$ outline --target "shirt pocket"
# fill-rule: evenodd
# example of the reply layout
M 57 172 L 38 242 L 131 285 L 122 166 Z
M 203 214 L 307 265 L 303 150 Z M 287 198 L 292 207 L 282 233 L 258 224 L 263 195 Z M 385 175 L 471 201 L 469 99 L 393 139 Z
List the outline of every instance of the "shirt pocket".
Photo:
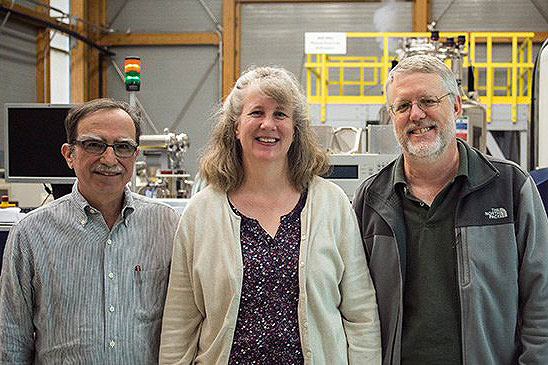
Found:
M 138 319 L 145 321 L 153 321 L 161 319 L 163 311 L 167 287 L 169 268 L 163 268 L 159 269 L 142 271 L 134 271 L 134 301 L 136 308 L 136 315 Z

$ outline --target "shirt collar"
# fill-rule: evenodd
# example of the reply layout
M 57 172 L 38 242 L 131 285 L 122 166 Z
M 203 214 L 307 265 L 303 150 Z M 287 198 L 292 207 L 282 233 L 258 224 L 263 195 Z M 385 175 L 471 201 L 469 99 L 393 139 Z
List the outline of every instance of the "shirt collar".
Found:
M 77 218 L 84 224 L 87 222 L 89 215 L 98 213 L 99 211 L 91 206 L 88 202 L 78 190 L 78 182 L 77 179 L 72 188 L 71 199 L 78 209 L 80 213 Z M 129 188 L 125 186 L 123 191 L 124 197 L 124 202 L 122 208 L 122 216 L 124 222 L 127 226 L 128 218 L 135 210 L 135 201 Z
M 459 154 L 459 166 L 455 178 L 451 181 L 454 181 L 457 177 L 462 176 L 467 179 L 469 175 L 468 172 L 468 158 L 466 149 L 462 141 L 457 139 L 457 146 Z M 398 185 L 408 186 L 407 185 L 404 172 L 404 159 L 402 153 L 396 161 L 395 164 L 393 184 L 395 189 Z

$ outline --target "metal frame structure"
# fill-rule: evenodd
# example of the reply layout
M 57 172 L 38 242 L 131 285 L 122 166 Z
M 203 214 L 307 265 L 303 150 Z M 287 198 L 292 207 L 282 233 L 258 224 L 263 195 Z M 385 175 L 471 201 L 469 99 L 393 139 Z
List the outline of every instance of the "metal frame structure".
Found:
M 532 94 L 531 88 L 533 64 L 533 44 L 535 32 L 439 32 L 440 40 L 464 36 L 462 69 L 472 65 L 474 76 L 474 85 L 479 103 L 485 105 L 488 131 L 518 131 L 520 136 L 520 165 L 527 166 L 527 141 L 528 117 Z M 326 123 L 328 106 L 338 104 L 379 106 L 385 104 L 384 86 L 392 63 L 397 57 L 396 53 L 390 50 L 392 42 L 413 38 L 429 38 L 431 34 L 427 32 L 393 33 L 366 33 L 346 32 L 347 43 L 366 41 L 374 42 L 380 40 L 383 45 L 376 55 L 346 55 L 308 54 L 305 66 L 307 72 L 306 87 L 308 104 L 320 106 L 320 123 Z M 504 44 L 510 46 L 511 51 L 509 59 L 501 60 L 500 55 L 495 55 L 494 48 L 495 44 Z M 498 146 L 493 145 L 494 138 L 490 138 L 491 150 Z M 451 67 L 451 59 L 446 59 L 447 66 Z M 361 49 L 355 45 L 352 49 Z
M 519 105 L 529 105 L 531 98 L 531 74 L 533 66 L 532 47 L 534 33 L 530 32 L 464 33 L 440 32 L 440 38 L 457 37 L 464 34 L 466 41 L 463 51 L 470 55 L 464 57 L 463 67 L 474 66 L 475 86 L 479 93 L 479 101 L 486 106 L 488 111 L 487 118 L 489 124 L 492 120 L 492 109 L 495 104 L 511 104 L 512 114 L 511 121 L 515 124 L 518 120 L 517 113 Z M 330 104 L 385 104 L 386 99 L 382 89 L 386 81 L 392 61 L 397 59 L 396 55 L 389 51 L 389 43 L 392 39 L 415 38 L 428 38 L 431 34 L 426 32 L 396 33 L 357 33 L 347 32 L 347 39 L 382 39 L 384 45 L 381 57 L 371 56 L 332 56 L 324 54 L 308 55 L 305 65 L 307 72 L 306 90 L 309 104 L 321 104 L 321 120 L 325 123 L 326 107 Z M 496 62 L 493 57 L 493 44 L 502 39 L 507 40 L 511 38 L 512 58 L 507 62 Z M 496 86 L 494 74 L 496 70 L 506 71 L 506 85 Z M 346 71 L 351 69 L 359 70 L 360 78 L 351 80 L 345 78 Z M 479 43 L 486 44 L 486 59 L 479 61 L 478 48 Z M 375 94 L 367 94 L 365 89 L 375 85 L 380 87 Z M 349 86 L 356 90 L 357 85 L 359 92 L 350 94 L 345 91 Z M 337 86 L 337 93 L 329 93 L 333 84 Z M 496 95 L 502 93 L 506 95 Z

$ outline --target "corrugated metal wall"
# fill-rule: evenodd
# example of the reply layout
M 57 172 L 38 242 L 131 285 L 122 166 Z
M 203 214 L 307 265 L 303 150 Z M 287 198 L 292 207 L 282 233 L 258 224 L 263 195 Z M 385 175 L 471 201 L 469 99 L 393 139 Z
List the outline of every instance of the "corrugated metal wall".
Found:
M 289 68 L 304 84 L 306 75 L 304 69 L 304 31 L 355 31 L 359 32 L 378 31 L 412 31 L 412 1 L 345 3 L 241 3 L 241 69 L 245 70 L 249 65 L 274 64 Z M 192 146 L 187 156 L 187 168 L 192 175 L 196 172 L 198 151 L 207 140 L 211 124 L 209 118 L 211 107 L 219 98 L 218 84 L 220 76 L 217 68 L 213 68 L 202 87 L 197 84 L 217 56 L 217 49 L 213 47 L 126 47 L 113 49 L 117 54 L 116 60 L 121 66 L 125 55 L 140 55 L 143 61 L 143 86 L 139 96 L 156 125 L 161 129 L 172 125 L 193 92 L 199 87 L 199 91 L 175 132 L 184 132 L 189 135 Z M 431 0 L 432 19 L 438 19 L 438 29 L 442 31 L 463 30 L 485 30 L 548 31 L 548 26 L 542 12 L 548 13 L 548 3 L 544 0 L 504 0 L 492 1 L 462 0 Z M 159 32 L 214 31 L 215 25 L 198 0 L 173 0 L 155 1 L 135 0 L 126 2 L 108 1 L 108 15 L 116 32 L 153 33 Z M 351 124 L 353 120 L 375 119 L 377 111 L 357 106 L 346 108 L 331 108 L 328 118 L 338 119 L 343 123 Z M 127 98 L 123 85 L 110 67 L 108 73 L 108 95 L 114 97 Z M 364 55 L 380 55 L 380 47 L 373 45 L 363 47 L 348 43 L 349 54 Z M 221 18 L 222 0 L 204 1 L 219 22 Z M 509 50 L 496 46 L 495 57 L 507 57 Z M 319 114 L 319 109 L 312 107 L 313 118 Z M 535 5 L 541 5 L 541 12 Z
M 161 133 L 165 127 L 176 133 L 184 132 L 189 136 L 191 145 L 186 155 L 185 166 L 193 178 L 197 170 L 198 154 L 207 141 L 211 128 L 210 116 L 214 105 L 220 98 L 220 81 L 218 48 L 214 46 L 163 46 L 161 47 L 115 47 L 111 48 L 116 54 L 115 61 L 123 70 L 124 58 L 128 56 L 140 56 L 142 64 L 141 77 L 142 81 L 141 90 L 137 95 L 154 124 Z M 124 7 L 120 1 L 108 1 L 108 18 L 112 28 L 119 32 L 129 31 L 136 33 L 214 32 L 216 28 L 215 23 L 198 0 L 168 1 L 152 1 L 136 0 L 124 2 Z M 110 64 L 107 71 L 107 96 L 127 101 L 128 97 L 123 82 Z M 221 1 L 203 1 L 217 20 L 221 20 Z M 155 134 L 145 122 L 143 134 Z
M 431 18 L 438 22 L 437 29 L 445 31 L 457 31 L 461 30 L 476 31 L 548 31 L 548 1 L 543 0 L 431 0 Z
M 412 2 L 398 2 L 389 1 L 380 3 L 350 3 L 242 4 L 241 63 L 243 69 L 252 64 L 277 64 L 288 68 L 304 81 L 305 77 L 303 68 L 304 58 L 304 32 L 313 31 L 338 32 L 412 31 Z M 431 0 L 431 20 L 437 20 L 437 30 L 444 31 L 548 31 L 548 1 L 544 0 Z M 497 46 L 494 55 L 505 60 L 511 52 L 506 48 Z M 359 55 L 375 55 L 379 53 L 379 48 L 357 49 Z M 375 22 L 375 13 L 386 15 L 385 20 Z M 350 48 L 349 56 L 355 51 Z M 385 7 L 385 11 L 378 10 Z
M 122 33 L 128 30 L 134 33 L 166 33 L 189 32 L 206 32 L 215 30 L 215 25 L 204 9 L 199 0 L 158 0 L 154 1 L 146 0 L 133 0 L 129 1 L 111 0 L 107 0 L 107 16 L 110 26 L 118 33 Z M 209 9 L 218 21 L 222 20 L 221 12 L 222 0 L 201 0 Z
M 0 166 L 4 166 L 3 154 L 4 138 L 4 119 L 5 117 L 4 104 L 10 102 L 36 102 L 36 29 L 9 18 L 0 34 L 0 104 L 1 108 L 0 113 Z M 5 16 L 0 16 L 0 25 L 3 21 Z
M 294 72 L 303 84 L 306 80 L 304 46 L 304 32 L 313 31 L 338 32 L 373 32 L 412 31 L 412 13 L 413 1 L 385 1 L 376 3 L 306 3 L 286 4 L 282 3 L 262 4 L 242 4 L 241 64 L 243 69 L 251 64 L 275 64 L 283 66 Z M 437 20 L 437 31 L 548 31 L 548 0 L 431 0 L 431 20 Z M 334 125 L 363 126 L 363 121 L 377 118 L 378 108 L 359 105 L 332 105 L 327 111 L 327 121 Z M 354 47 L 349 39 L 348 55 L 380 56 L 380 47 L 374 46 Z M 494 61 L 511 60 L 511 48 L 505 45 L 494 45 L 493 50 Z M 319 105 L 311 105 L 311 115 L 313 123 L 319 122 Z M 478 44 L 477 51 L 478 57 L 485 53 L 485 48 Z M 503 78 L 496 75 L 498 84 L 504 83 Z M 379 94 L 381 90 L 373 90 L 372 96 Z
M 384 3 L 261 3 L 241 5 L 241 69 L 253 64 L 277 64 L 292 70 L 304 83 L 304 31 L 412 31 L 412 1 L 400 1 Z M 190 137 L 191 147 L 187 157 L 187 168 L 192 175 L 196 172 L 198 152 L 205 143 L 211 127 L 210 114 L 213 106 L 220 98 L 219 90 L 218 49 L 212 46 L 183 46 L 179 47 L 113 47 L 116 62 L 121 66 L 126 55 L 140 55 L 143 61 L 142 90 L 138 95 L 158 129 L 175 126 L 174 132 L 186 132 Z M 143 0 L 121 1 L 107 0 L 109 25 L 118 33 L 214 32 L 217 28 L 214 21 L 222 21 L 222 0 L 171 0 L 151 1 Z M 432 20 L 438 20 L 439 31 L 465 30 L 470 31 L 494 30 L 521 31 L 548 31 L 548 2 L 544 0 L 431 0 Z M 29 36 L 6 33 L 0 34 L 0 102 L 34 102 L 36 98 L 35 31 L 32 27 L 9 20 L 5 26 Z M 113 66 L 107 68 L 108 96 L 127 100 L 127 94 Z M 357 49 L 349 44 L 349 52 L 363 55 L 379 53 L 379 48 Z M 384 19 L 375 21 L 375 13 L 382 7 L 389 7 Z M 355 109 L 355 113 L 361 119 L 365 116 L 364 111 Z M 215 20 L 204 9 L 202 2 L 209 8 Z M 151 129 L 145 126 L 145 133 L 152 133 Z M 0 122 L 5 117 L 0 112 Z
M 304 68 L 304 32 L 365 32 L 388 31 L 412 31 L 412 2 L 396 2 L 391 8 L 392 12 L 375 24 L 375 12 L 385 4 L 367 2 L 365 3 L 305 3 L 285 4 L 281 3 L 267 4 L 242 4 L 241 64 L 243 71 L 248 65 L 274 64 L 282 66 L 294 72 L 301 82 L 305 82 L 306 74 Z M 349 44 L 348 55 L 380 55 L 381 49 L 375 44 L 365 49 L 357 48 Z

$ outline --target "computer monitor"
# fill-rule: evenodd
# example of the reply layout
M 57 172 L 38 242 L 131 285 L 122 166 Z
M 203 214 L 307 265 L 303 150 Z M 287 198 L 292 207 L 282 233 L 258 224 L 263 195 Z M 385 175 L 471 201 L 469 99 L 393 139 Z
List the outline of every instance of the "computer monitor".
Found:
M 0 223 L 0 274 L 1 276 L 2 267 L 3 255 L 9 232 L 9 231 L 13 225 L 13 224 Z
M 64 120 L 72 105 L 62 104 L 25 104 L 5 103 L 4 156 L 5 178 L 7 182 L 22 182 L 64 184 L 72 184 L 75 180 L 74 171 L 70 169 L 61 153 L 61 145 L 66 142 L 66 134 L 64 126 Z

